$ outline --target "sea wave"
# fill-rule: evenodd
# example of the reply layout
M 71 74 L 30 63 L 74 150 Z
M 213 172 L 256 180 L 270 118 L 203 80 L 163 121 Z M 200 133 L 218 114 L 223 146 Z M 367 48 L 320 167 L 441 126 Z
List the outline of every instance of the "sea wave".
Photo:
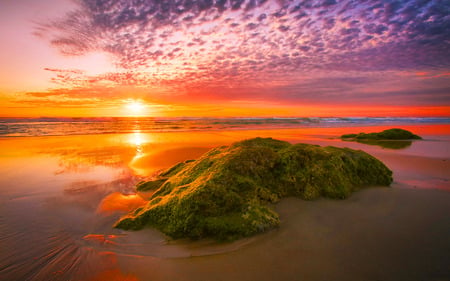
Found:
M 135 132 L 162 132 L 185 131 L 199 131 L 222 130 L 271 129 L 317 127 L 340 127 L 353 126 L 415 124 L 450 124 L 450 118 L 442 117 L 276 117 L 266 118 L 262 117 L 208 118 L 183 117 L 177 118 L 130 117 L 102 118 L 63 118 L 42 117 L 38 118 L 0 118 L 0 137 L 52 136 L 69 135 L 126 133 Z

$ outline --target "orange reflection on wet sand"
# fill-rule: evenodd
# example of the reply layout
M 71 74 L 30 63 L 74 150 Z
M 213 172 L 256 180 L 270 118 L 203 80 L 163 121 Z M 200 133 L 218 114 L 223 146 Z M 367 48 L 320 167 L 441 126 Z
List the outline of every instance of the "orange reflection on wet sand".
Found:
M 120 271 L 120 269 L 112 269 L 114 270 L 109 270 L 101 273 L 90 280 L 93 281 L 104 281 L 108 280 L 109 281 L 139 281 L 139 279 L 133 275 L 131 274 L 125 274 Z
M 127 212 L 135 209 L 139 207 L 144 205 L 147 201 L 137 194 L 125 195 L 119 192 L 115 192 L 110 194 L 103 199 L 100 203 L 97 209 L 97 212 L 104 213 L 112 212 L 117 211 L 122 211 Z
M 106 244 L 113 245 L 117 245 L 117 243 L 111 240 L 117 238 L 117 236 L 115 235 L 94 234 L 88 234 L 83 237 L 83 239 L 87 241 L 91 241 L 95 242 L 99 244 Z
M 118 259 L 117 258 L 117 253 L 105 251 L 100 253 L 101 256 L 107 257 L 108 262 L 112 268 L 109 269 L 101 272 L 89 280 L 92 281 L 138 281 L 141 280 L 134 275 L 135 274 L 126 273 L 122 272 L 122 271 L 119 267 Z
M 171 166 L 183 161 L 198 158 L 205 153 L 213 147 L 191 147 L 169 148 L 164 148 L 155 148 L 151 149 L 149 153 L 144 153 L 138 157 L 133 158 L 128 165 L 135 175 L 146 176 L 150 175 L 159 170 L 164 169 Z

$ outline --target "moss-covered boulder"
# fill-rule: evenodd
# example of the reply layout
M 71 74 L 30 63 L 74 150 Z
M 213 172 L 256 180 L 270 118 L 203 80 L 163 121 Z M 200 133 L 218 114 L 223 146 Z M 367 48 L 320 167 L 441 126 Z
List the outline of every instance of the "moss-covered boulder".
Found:
M 117 228 L 137 230 L 145 226 L 151 226 L 174 238 L 182 238 L 186 237 L 195 239 L 209 237 L 221 240 L 229 240 L 247 236 L 276 227 L 279 223 L 279 216 L 271 209 L 270 204 L 286 196 L 295 196 L 308 200 L 322 197 L 345 199 L 351 192 L 367 186 L 388 186 L 392 181 L 392 172 L 381 162 L 367 153 L 346 148 L 327 147 L 305 144 L 292 145 L 286 142 L 267 138 L 256 138 L 239 142 L 229 146 L 218 147 L 210 151 L 197 160 L 181 163 L 161 173 L 152 181 L 140 183 L 137 188 L 141 190 L 155 190 L 148 203 L 123 217 L 115 224 Z
M 384 131 L 376 133 L 369 133 L 349 134 L 345 134 L 341 136 L 342 139 L 365 140 L 407 140 L 422 139 L 420 136 L 416 135 L 409 131 L 402 129 L 397 128 L 393 128 L 393 129 L 384 130 Z
M 397 128 L 393 128 L 377 133 L 370 133 L 348 134 L 341 135 L 341 139 L 345 141 L 354 141 L 365 144 L 379 146 L 384 148 L 393 149 L 402 149 L 408 147 L 412 144 L 412 140 L 422 139 L 420 136 L 416 135 L 409 131 L 402 129 Z

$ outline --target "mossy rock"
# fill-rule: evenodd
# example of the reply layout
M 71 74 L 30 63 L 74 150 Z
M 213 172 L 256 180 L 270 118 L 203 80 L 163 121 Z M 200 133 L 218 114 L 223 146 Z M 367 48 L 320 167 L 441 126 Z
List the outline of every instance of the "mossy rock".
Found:
M 393 149 L 402 149 L 408 147 L 412 144 L 411 140 L 422 139 L 420 136 L 416 135 L 409 131 L 403 129 L 393 128 L 377 133 L 370 133 L 348 134 L 341 135 L 341 139 L 345 141 L 354 141 L 365 144 L 379 146 L 384 148 Z
M 359 140 L 407 140 L 422 139 L 420 136 L 416 135 L 409 131 L 402 129 L 397 128 L 393 128 L 393 129 L 384 130 L 384 131 L 376 133 L 369 133 L 349 134 L 345 134 L 341 136 L 342 139 Z
M 211 150 L 197 160 L 175 165 L 162 173 L 154 181 L 139 183 L 138 189 L 145 190 L 157 188 L 147 204 L 123 217 L 115 224 L 116 228 L 137 230 L 147 226 L 155 227 L 173 238 L 189 238 L 196 239 L 209 237 L 219 240 L 231 240 L 255 234 L 278 226 L 280 221 L 278 215 L 270 208 L 270 203 L 275 203 L 282 197 L 295 196 L 308 200 L 323 197 L 343 199 L 349 196 L 353 191 L 370 186 L 388 186 L 392 181 L 392 172 L 381 162 L 367 153 L 346 148 L 324 147 L 307 144 L 294 144 L 269 138 L 255 138 Z

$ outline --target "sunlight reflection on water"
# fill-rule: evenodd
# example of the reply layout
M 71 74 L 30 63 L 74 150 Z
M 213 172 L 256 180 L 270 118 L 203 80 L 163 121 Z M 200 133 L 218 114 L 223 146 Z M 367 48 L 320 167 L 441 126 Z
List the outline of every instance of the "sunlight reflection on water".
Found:
M 129 141 L 130 144 L 134 145 L 136 149 L 136 153 L 135 157 L 138 157 L 143 154 L 143 145 L 145 145 L 150 142 L 151 134 L 147 134 L 143 135 L 140 130 L 135 130 L 133 134 L 130 134 Z

